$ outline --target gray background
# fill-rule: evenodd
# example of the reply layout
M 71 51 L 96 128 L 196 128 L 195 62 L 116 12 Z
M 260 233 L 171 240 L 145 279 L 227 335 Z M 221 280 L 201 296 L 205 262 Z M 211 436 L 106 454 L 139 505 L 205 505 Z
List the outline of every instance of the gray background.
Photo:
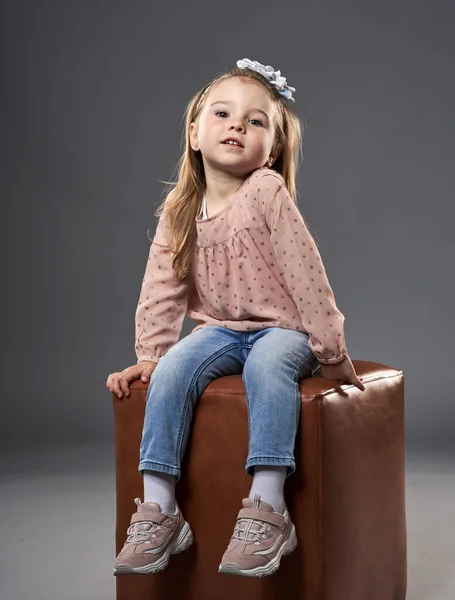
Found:
M 161 180 L 169 180 L 180 153 L 184 106 L 190 95 L 211 78 L 244 56 L 278 68 L 296 90 L 295 111 L 308 123 L 299 180 L 299 206 L 317 240 L 339 308 L 344 313 L 347 345 L 352 359 L 373 360 L 403 370 L 406 383 L 406 430 L 409 447 L 451 447 L 455 409 L 450 383 L 454 362 L 453 287 L 453 182 L 455 87 L 453 77 L 455 8 L 447 1 L 348 1 L 281 2 L 282 16 L 275 4 L 229 2 L 228 4 L 169 2 L 9 2 L 3 5 L 2 140 L 4 299 L 2 359 L 4 393 L 0 435 L 3 440 L 111 440 L 113 433 L 112 403 L 105 385 L 108 375 L 134 363 L 134 315 L 148 253 L 147 228 L 157 222 L 153 213 L 164 196 Z M 182 337 L 196 325 L 186 317 Z
M 371 360 L 403 370 L 405 376 L 407 453 L 426 458 L 408 462 L 410 600 L 449 598 L 449 563 L 455 555 L 446 523 L 453 523 L 454 407 L 453 390 L 453 189 L 455 84 L 453 79 L 455 10 L 453 2 L 438 0 L 313 0 L 305 2 L 246 2 L 44 1 L 18 1 L 1 4 L 2 81 L 1 122 L 3 303 L 1 454 L 2 478 L 3 600 L 113 598 L 114 467 L 112 398 L 105 386 L 108 375 L 134 363 L 134 315 L 149 249 L 146 230 L 157 223 L 153 213 L 163 198 L 162 180 L 170 180 L 180 152 L 185 103 L 200 86 L 244 57 L 274 66 L 296 90 L 295 112 L 308 123 L 299 178 L 299 205 L 317 241 L 339 308 L 345 315 L 347 345 L 352 359 Z M 71 572 L 57 551 L 63 535 L 74 542 Z M 32 578 L 28 581 L 15 558 L 19 550 Z M 66 577 L 65 596 L 54 577 Z M 182 337 L 196 325 L 186 318 Z M 36 529 L 36 509 L 43 524 Z

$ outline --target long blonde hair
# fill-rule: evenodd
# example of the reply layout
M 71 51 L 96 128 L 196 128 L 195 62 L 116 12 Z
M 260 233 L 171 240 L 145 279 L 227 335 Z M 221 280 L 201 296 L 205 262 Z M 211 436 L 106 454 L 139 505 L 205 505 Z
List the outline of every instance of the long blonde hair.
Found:
M 190 124 L 197 119 L 205 103 L 206 92 L 218 83 L 232 77 L 259 81 L 270 94 L 277 107 L 277 116 L 275 124 L 275 141 L 271 152 L 278 151 L 272 168 L 281 175 L 293 200 L 297 203 L 296 178 L 300 154 L 303 156 L 302 146 L 304 125 L 290 108 L 288 103 L 268 81 L 264 76 L 250 69 L 237 67 L 213 79 L 210 83 L 199 90 L 190 100 L 185 111 L 185 126 L 183 134 L 184 150 L 176 166 L 177 182 L 160 182 L 169 185 L 165 199 L 154 214 L 159 218 L 164 211 L 168 242 L 173 255 L 172 264 L 176 279 L 183 280 L 189 275 L 193 250 L 197 235 L 195 220 L 201 209 L 200 203 L 206 187 L 204 168 L 200 152 L 192 149 L 190 142 Z

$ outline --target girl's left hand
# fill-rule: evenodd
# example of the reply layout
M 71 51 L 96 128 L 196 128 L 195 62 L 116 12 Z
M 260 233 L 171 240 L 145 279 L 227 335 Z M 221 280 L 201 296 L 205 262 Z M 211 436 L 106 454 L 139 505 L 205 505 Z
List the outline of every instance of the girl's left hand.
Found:
M 326 364 L 320 363 L 320 376 L 336 381 L 341 384 L 346 383 L 350 383 L 358 387 L 361 391 L 365 391 L 365 387 L 361 380 L 357 376 L 349 355 L 343 361 L 333 364 Z

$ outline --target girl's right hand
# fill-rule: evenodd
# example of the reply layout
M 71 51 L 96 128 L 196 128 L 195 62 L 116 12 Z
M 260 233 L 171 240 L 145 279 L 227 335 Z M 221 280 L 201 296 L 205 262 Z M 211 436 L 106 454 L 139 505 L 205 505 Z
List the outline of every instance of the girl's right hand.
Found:
M 140 378 L 144 383 L 148 382 L 153 372 L 157 365 L 157 363 L 153 361 L 142 361 L 139 363 L 128 367 L 121 372 L 116 372 L 109 375 L 105 386 L 112 392 L 116 394 L 119 398 L 123 398 L 123 392 L 128 398 L 130 394 L 129 384 L 134 381 Z

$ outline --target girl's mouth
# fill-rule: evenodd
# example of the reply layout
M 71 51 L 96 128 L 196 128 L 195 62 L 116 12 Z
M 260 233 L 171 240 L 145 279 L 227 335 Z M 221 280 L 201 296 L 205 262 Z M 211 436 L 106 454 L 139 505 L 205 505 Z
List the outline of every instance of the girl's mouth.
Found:
M 227 143 L 225 142 L 221 144 L 232 148 L 239 149 L 239 150 L 244 149 L 243 147 L 236 144 L 231 143 L 227 142 Z

